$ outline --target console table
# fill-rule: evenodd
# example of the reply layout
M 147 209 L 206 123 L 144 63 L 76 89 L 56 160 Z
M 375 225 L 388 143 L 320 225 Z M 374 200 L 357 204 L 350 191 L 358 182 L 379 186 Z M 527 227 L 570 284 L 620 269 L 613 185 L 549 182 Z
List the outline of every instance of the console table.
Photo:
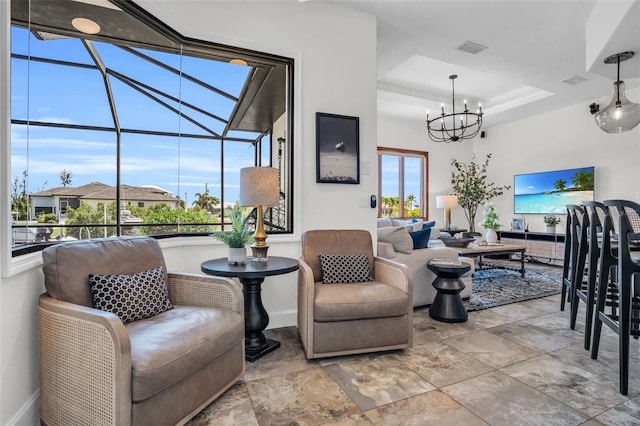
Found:
M 498 232 L 500 239 L 504 244 L 515 245 L 519 245 L 526 248 L 526 255 L 530 257 L 539 257 L 562 261 L 564 260 L 564 254 L 565 234 L 556 234 L 537 232 L 500 231 Z
M 284 274 L 295 271 L 299 268 L 298 260 L 281 257 L 269 256 L 268 262 L 253 262 L 249 261 L 243 265 L 233 265 L 229 263 L 227 258 L 223 258 L 206 261 L 201 264 L 201 271 L 210 275 L 229 277 L 237 277 L 243 286 L 245 325 L 245 360 L 252 362 L 275 350 L 280 346 L 280 342 L 275 340 L 266 338 L 264 332 L 269 322 L 269 316 L 262 303 L 261 294 L 261 286 L 266 277 Z

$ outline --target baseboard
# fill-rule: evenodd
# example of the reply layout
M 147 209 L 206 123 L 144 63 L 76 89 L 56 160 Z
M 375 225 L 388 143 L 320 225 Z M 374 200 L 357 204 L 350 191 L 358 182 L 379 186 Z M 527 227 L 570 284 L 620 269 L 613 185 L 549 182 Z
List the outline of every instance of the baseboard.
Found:
M 288 310 L 290 311 L 269 312 L 269 323 L 267 329 L 281 328 L 282 327 L 297 326 L 297 310 Z
M 40 402 L 39 388 L 16 414 L 7 424 L 7 426 L 39 426 L 40 424 L 39 408 Z

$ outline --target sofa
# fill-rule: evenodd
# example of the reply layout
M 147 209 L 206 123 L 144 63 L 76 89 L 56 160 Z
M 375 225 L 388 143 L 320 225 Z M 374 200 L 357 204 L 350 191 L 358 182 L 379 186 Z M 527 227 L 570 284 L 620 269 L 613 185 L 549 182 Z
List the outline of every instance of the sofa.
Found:
M 377 256 L 395 261 L 407 266 L 411 275 L 413 283 L 413 306 L 417 307 L 431 304 L 435 297 L 436 291 L 431 284 L 437 276 L 425 266 L 428 262 L 434 259 L 444 259 L 463 262 L 471 266 L 471 270 L 461 277 L 466 287 L 460 294 L 463 299 L 470 297 L 472 290 L 472 282 L 471 277 L 475 270 L 473 259 L 459 256 L 457 250 L 445 246 L 440 237 L 450 235 L 441 231 L 436 227 L 434 222 L 425 222 L 419 219 L 401 220 L 385 218 L 379 218 L 377 222 Z M 416 241 L 411 236 L 425 229 L 429 229 L 429 232 L 422 232 L 423 236 L 428 234 L 428 241 L 425 248 L 415 248 Z

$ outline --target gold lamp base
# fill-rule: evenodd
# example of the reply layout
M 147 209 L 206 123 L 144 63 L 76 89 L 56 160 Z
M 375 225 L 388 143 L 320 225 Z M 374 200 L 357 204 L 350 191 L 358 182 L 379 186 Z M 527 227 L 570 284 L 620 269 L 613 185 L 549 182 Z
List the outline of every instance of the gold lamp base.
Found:
M 261 246 L 257 246 L 253 245 L 251 246 L 252 252 L 252 256 L 251 261 L 254 262 L 267 262 L 268 260 L 268 256 L 267 254 L 269 246 L 267 245 Z

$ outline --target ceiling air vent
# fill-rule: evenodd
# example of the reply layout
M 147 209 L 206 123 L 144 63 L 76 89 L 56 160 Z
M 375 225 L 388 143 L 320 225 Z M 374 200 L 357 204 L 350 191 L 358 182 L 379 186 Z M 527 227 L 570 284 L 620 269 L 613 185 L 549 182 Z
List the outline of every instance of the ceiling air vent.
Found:
M 585 81 L 587 81 L 588 80 L 584 78 L 579 76 L 573 76 L 573 77 L 566 79 L 561 82 L 563 82 L 570 85 L 576 85 Z
M 479 44 L 470 41 L 466 41 L 461 45 L 457 47 L 457 49 L 470 54 L 474 55 L 488 48 L 487 47 Z

